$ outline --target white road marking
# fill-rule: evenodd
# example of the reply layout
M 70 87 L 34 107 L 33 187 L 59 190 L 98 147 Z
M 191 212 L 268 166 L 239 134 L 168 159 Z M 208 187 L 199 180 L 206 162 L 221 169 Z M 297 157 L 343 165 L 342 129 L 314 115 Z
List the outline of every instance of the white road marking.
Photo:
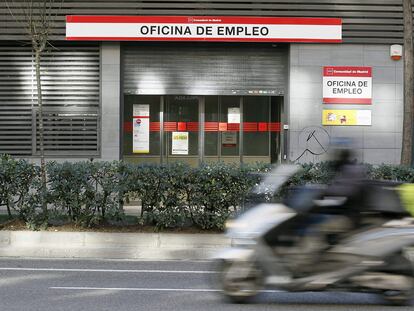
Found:
M 214 289 L 190 289 L 192 288 L 186 289 L 180 288 L 176 289 L 170 288 L 112 288 L 90 287 L 49 287 L 49 289 L 60 290 L 93 290 L 114 291 L 152 291 L 173 292 L 219 292 L 222 290 Z
M 219 272 L 213 271 L 208 271 L 186 270 L 133 270 L 129 269 L 127 270 L 119 269 L 121 270 L 113 269 L 82 269 L 60 268 L 31 268 L 9 267 L 0 267 L 0 271 L 32 271 L 55 272 L 92 272 L 127 273 L 151 273 L 186 274 L 214 274 Z
M 49 287 L 49 289 L 56 290 L 92 290 L 115 291 L 149 291 L 172 292 L 220 292 L 223 290 L 215 289 L 203 289 L 181 288 L 176 288 L 178 289 L 170 288 L 114 288 L 94 287 Z M 277 290 L 262 290 L 259 292 L 264 293 L 278 293 L 283 291 Z

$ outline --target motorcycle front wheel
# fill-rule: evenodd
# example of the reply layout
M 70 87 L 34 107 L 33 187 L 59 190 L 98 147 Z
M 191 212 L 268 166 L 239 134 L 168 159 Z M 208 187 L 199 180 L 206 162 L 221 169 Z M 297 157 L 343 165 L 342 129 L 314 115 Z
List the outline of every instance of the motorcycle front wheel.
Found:
M 257 295 L 259 291 L 263 289 L 264 283 L 263 271 L 260 268 L 256 263 L 248 261 L 237 261 L 223 260 L 218 265 L 219 285 L 221 288 L 223 295 L 232 302 L 237 303 L 245 303 L 250 301 Z

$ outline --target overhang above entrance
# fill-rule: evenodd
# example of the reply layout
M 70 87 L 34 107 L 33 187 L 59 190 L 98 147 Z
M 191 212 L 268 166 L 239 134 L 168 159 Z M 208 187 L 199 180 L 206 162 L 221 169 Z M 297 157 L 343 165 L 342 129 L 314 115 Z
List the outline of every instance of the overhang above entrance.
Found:
M 283 96 L 285 92 L 285 82 L 287 78 L 287 47 L 281 44 L 275 47 L 271 44 L 211 43 L 167 43 L 125 43 L 122 47 L 122 53 L 123 93 L 141 95 L 219 95 L 260 96 Z

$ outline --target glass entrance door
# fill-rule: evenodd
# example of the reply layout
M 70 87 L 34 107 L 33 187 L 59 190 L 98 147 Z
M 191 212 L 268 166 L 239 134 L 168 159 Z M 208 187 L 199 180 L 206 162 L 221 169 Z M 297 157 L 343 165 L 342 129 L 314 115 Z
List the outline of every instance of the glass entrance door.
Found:
M 204 145 L 205 153 L 204 161 L 213 162 L 217 161 L 241 163 L 253 163 L 257 162 L 272 163 L 279 162 L 281 149 L 280 146 L 280 126 L 282 103 L 282 97 L 255 96 L 205 96 L 205 103 Z
M 271 112 L 270 105 L 270 97 L 262 96 L 247 96 L 243 98 L 243 163 L 252 163 L 259 162 L 270 163 L 270 130 L 269 128 Z
M 283 97 L 253 96 L 193 96 L 179 95 L 157 96 L 126 95 L 124 101 L 123 146 L 122 150 L 123 160 L 139 163 L 159 163 L 184 162 L 192 166 L 197 166 L 201 161 L 210 162 L 251 163 L 258 162 L 273 163 L 281 161 L 281 115 L 283 108 Z
M 204 144 L 205 155 L 204 160 L 207 162 L 216 162 L 218 161 L 236 163 L 240 163 L 240 159 L 241 143 L 240 139 L 241 117 L 241 97 L 237 96 L 205 96 L 205 103 Z
M 164 131 L 165 159 L 165 163 L 177 162 L 177 161 L 186 163 L 193 166 L 198 165 L 199 161 L 199 96 L 192 96 L 174 95 L 165 97 Z

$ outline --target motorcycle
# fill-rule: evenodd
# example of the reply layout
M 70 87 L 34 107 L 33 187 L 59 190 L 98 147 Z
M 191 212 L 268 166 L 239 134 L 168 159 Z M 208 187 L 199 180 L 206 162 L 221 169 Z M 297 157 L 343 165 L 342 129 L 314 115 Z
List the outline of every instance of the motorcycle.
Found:
M 253 194 L 257 197 L 267 196 L 267 200 L 263 200 L 226 224 L 226 234 L 232 241 L 232 246 L 220 252 L 215 258 L 218 265 L 218 283 L 224 295 L 233 302 L 247 302 L 261 291 L 270 288 L 291 292 L 310 291 L 333 291 L 366 292 L 380 294 L 386 301 L 395 305 L 410 305 L 414 296 L 414 258 L 410 250 L 414 245 L 414 220 L 401 205 L 396 189 L 398 184 L 371 181 L 364 184 L 368 190 L 364 192 L 364 208 L 356 217 L 347 215 L 344 211 L 348 198 L 325 196 L 327 186 L 307 186 L 294 190 L 284 202 L 268 203 L 269 194 L 274 194 L 300 168 L 286 165 L 275 169 L 254 189 Z

